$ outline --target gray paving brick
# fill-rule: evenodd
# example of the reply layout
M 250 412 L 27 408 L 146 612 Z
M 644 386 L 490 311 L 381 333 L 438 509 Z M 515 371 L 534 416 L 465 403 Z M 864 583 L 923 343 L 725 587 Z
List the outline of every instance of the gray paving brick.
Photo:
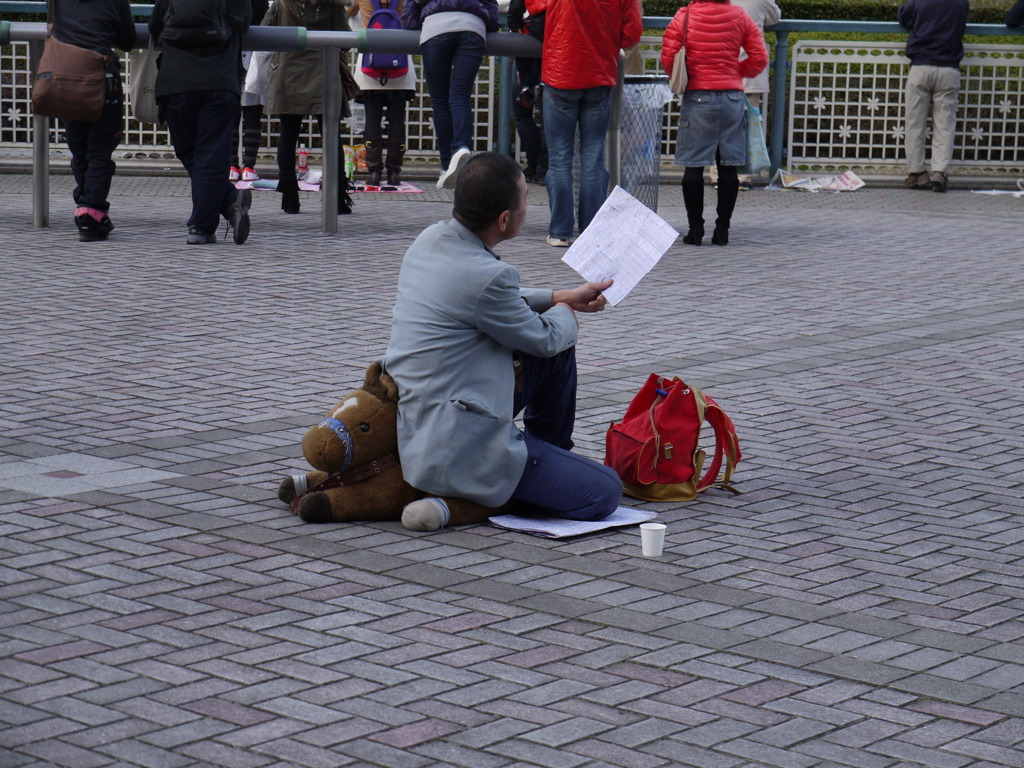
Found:
M 892 739 L 887 739 L 865 748 L 871 752 L 880 754 L 890 758 L 896 758 L 910 762 L 915 762 L 940 768 L 959 768 L 970 763 L 971 759 L 961 755 L 957 755 L 944 751 L 920 747 Z

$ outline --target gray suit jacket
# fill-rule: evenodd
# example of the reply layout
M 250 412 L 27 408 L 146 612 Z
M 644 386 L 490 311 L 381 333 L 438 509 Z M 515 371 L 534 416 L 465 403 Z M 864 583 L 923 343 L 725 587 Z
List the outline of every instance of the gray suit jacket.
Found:
M 523 473 L 528 456 L 523 437 L 513 420 L 514 375 L 513 351 L 550 358 L 577 343 L 577 326 L 573 313 L 564 307 L 540 314 L 551 307 L 551 290 L 520 289 L 518 270 L 498 259 L 469 229 L 453 219 L 427 227 L 407 250 L 401 270 L 390 341 L 383 364 L 399 386 L 398 439 L 404 478 L 417 489 L 438 495 L 470 499 L 488 506 L 499 506 L 510 498 Z

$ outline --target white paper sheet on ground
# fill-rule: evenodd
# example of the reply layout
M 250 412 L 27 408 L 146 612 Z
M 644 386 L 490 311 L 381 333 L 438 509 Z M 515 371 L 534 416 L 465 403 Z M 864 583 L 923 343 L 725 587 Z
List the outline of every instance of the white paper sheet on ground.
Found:
M 1018 198 L 1024 197 L 1024 191 L 1002 190 L 996 190 L 972 190 L 972 193 L 982 195 L 1009 195 Z
M 604 294 L 610 305 L 618 305 L 643 277 L 653 268 L 679 235 L 668 223 L 620 187 L 616 186 L 590 224 L 568 250 L 562 260 L 590 282 L 598 282 L 612 278 L 616 281 Z
M 491 523 L 499 527 L 547 538 L 566 538 L 594 532 L 610 528 L 635 525 L 651 520 L 657 516 L 656 512 L 620 506 L 611 516 L 599 521 L 582 521 L 543 517 L 531 517 L 512 515 L 503 515 L 490 518 Z
M 847 171 L 841 175 L 836 175 L 816 177 L 802 176 L 779 169 L 768 184 L 767 189 L 778 189 L 782 188 L 797 189 L 814 192 L 819 190 L 842 191 L 852 191 L 865 186 L 864 182 L 851 171 Z

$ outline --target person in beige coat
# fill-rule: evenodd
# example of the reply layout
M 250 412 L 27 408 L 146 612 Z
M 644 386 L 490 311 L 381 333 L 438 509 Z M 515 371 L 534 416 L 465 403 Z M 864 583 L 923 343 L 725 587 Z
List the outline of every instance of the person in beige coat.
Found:
M 277 117 L 280 123 L 280 135 L 277 154 L 279 176 L 278 191 L 282 193 L 282 209 L 289 214 L 299 213 L 300 207 L 295 166 L 296 148 L 303 120 L 306 115 L 316 115 L 322 136 L 323 55 L 321 49 L 312 48 L 301 51 L 277 52 L 271 61 L 266 112 Z M 350 31 L 347 9 L 353 0 L 274 0 L 261 24 L 269 26 L 302 26 L 308 30 L 325 31 Z M 351 213 L 351 202 L 343 187 L 339 196 L 339 213 Z M 344 177 L 344 154 L 339 146 L 339 175 Z

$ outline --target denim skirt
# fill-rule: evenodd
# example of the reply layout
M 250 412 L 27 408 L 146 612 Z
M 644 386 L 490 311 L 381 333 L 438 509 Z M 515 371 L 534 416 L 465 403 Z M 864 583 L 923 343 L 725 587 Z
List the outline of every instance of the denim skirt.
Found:
M 745 164 L 747 151 L 744 92 L 740 90 L 696 90 L 685 92 L 682 98 L 675 161 L 677 165 L 687 167 L 705 167 L 715 165 L 717 150 L 722 166 L 741 166 Z

